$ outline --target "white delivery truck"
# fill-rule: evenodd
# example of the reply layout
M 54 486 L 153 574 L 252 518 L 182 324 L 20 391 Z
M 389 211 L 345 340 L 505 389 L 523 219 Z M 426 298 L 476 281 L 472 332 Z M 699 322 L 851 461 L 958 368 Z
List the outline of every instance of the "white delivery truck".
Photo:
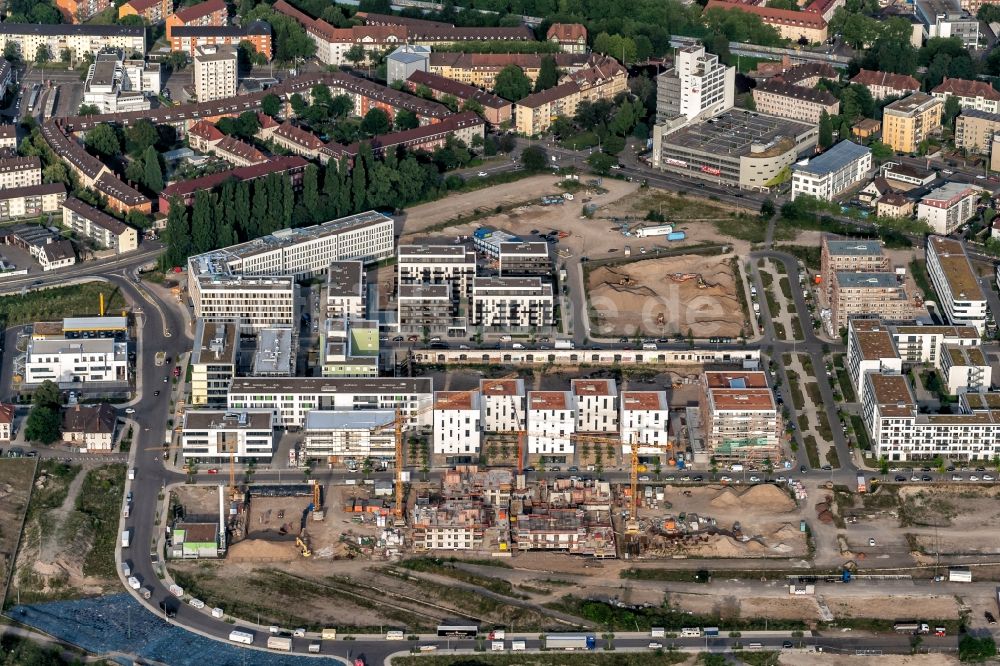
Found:
M 526 642 L 522 640 L 513 640 L 511 646 L 511 651 L 526 651 Z
M 131 588 L 136 590 L 140 589 L 141 585 L 138 579 L 134 576 L 129 576 L 128 583 Z
M 224 613 L 223 609 L 219 607 L 212 608 L 211 614 L 213 618 L 220 619 L 224 617 Z
M 171 584 L 168 589 L 171 594 L 179 598 L 183 597 L 184 593 L 183 588 L 175 584 Z
M 321 644 L 315 642 L 309 644 L 308 649 L 308 653 L 319 653 L 321 649 Z
M 121 538 L 121 548 L 129 548 L 131 539 L 131 534 L 130 529 L 126 528 L 122 533 Z
M 665 628 L 661 627 L 651 627 L 651 638 L 665 638 Z
M 491 651 L 503 651 L 505 645 L 503 640 L 495 640 L 491 642 Z

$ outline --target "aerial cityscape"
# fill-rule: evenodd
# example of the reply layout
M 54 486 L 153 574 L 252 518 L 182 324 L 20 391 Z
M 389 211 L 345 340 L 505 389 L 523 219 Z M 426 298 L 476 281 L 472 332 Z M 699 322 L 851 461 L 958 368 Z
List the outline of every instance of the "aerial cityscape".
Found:
M 997 663 L 1000 575 L 1000 4 L 989 0 L 639 0 L 633 2 L 416 0 L 8 0 L 0 5 L 0 468 L 0 666 L 63 664 L 441 666 L 793 666 Z

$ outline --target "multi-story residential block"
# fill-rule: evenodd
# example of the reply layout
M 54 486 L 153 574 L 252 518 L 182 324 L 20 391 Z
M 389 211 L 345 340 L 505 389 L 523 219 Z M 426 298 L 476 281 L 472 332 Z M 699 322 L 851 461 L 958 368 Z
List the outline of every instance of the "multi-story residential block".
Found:
M 42 181 L 41 172 L 41 159 L 36 156 L 18 156 L 16 157 L 0 157 L 0 188 L 7 189 L 40 185 Z
M 302 427 L 308 412 L 315 410 L 357 410 L 362 409 L 401 410 L 405 428 L 432 428 L 432 380 L 428 378 L 318 378 L 314 377 L 260 378 L 238 377 L 233 380 L 229 395 L 228 409 L 271 410 L 275 415 L 276 428 Z
M 225 99 L 235 97 L 238 83 L 238 61 L 236 47 L 227 45 L 217 46 L 196 46 L 194 58 L 194 83 L 197 100 L 203 102 Z
M 539 277 L 491 277 L 487 278 L 475 278 L 473 285 L 471 308 L 472 323 L 488 329 L 510 331 L 521 331 L 550 326 L 554 324 L 554 299 L 551 285 L 543 282 Z
M 915 202 L 911 199 L 899 193 L 891 192 L 879 198 L 876 202 L 876 216 L 888 218 L 909 218 L 914 214 L 915 208 Z
M 82 238 L 91 239 L 103 248 L 113 250 L 118 254 L 130 252 L 138 248 L 138 233 L 136 229 L 74 197 L 69 197 L 63 202 L 62 224 Z
M 630 454 L 633 443 L 638 446 L 638 455 L 661 455 L 667 453 L 671 441 L 668 430 L 669 416 L 668 403 L 665 391 L 622 391 L 620 398 L 620 408 L 619 423 L 623 454 Z
M 235 48 L 244 43 L 250 44 L 256 53 L 262 54 L 270 60 L 273 55 L 273 41 L 271 24 L 258 19 L 244 26 L 205 26 L 201 25 L 177 26 L 172 29 L 170 38 L 171 50 L 184 52 L 193 58 L 200 47 L 229 45 Z
M 387 71 L 387 82 L 390 86 L 399 82 L 406 82 L 415 72 L 427 72 L 429 67 L 429 60 L 431 51 L 430 47 L 407 44 L 398 47 L 386 57 Z
M 112 6 L 110 0 L 56 0 L 55 4 L 58 9 L 67 23 L 76 24 L 80 24 L 85 22 Z
M 484 432 L 495 433 L 511 433 L 524 431 L 526 427 L 526 397 L 524 379 L 481 379 L 479 388 L 482 411 L 482 427 Z
M 475 252 L 463 245 L 438 245 L 423 244 L 419 245 L 400 245 L 397 249 L 397 283 L 401 285 L 422 284 L 452 284 L 454 298 L 466 297 L 472 294 L 472 285 L 476 275 L 477 264 Z
M 99 195 L 103 196 L 109 209 L 121 214 L 126 214 L 134 210 L 147 214 L 152 212 L 152 202 L 146 197 L 135 189 L 125 183 L 109 169 L 105 169 L 103 173 L 95 180 L 92 187 Z
M 209 321 L 221 321 L 238 322 L 242 328 L 254 330 L 272 326 L 298 325 L 296 306 L 298 290 L 295 280 L 292 276 L 254 276 L 205 274 L 197 277 L 194 283 L 194 290 L 189 292 L 194 308 L 194 316 Z
M 951 96 L 956 96 L 962 109 L 979 111 L 996 114 L 1000 112 L 1000 92 L 994 88 L 987 82 L 945 77 L 943 81 L 931 91 L 932 96 L 945 101 Z
M 251 145 L 247 143 L 222 134 L 215 126 L 205 121 L 200 121 L 191 128 L 188 134 L 190 144 L 192 149 L 215 155 L 238 168 L 252 166 L 266 163 L 270 160 L 266 155 Z
M 808 62 L 810 63 L 802 63 L 785 68 L 778 74 L 774 78 L 788 84 L 809 88 L 815 88 L 823 78 L 833 81 L 839 81 L 840 75 L 834 67 L 825 63 Z
M 976 214 L 981 188 L 963 183 L 955 182 L 949 182 L 933 190 L 922 197 L 917 206 L 917 219 L 925 221 L 934 233 L 946 235 L 952 233 L 959 227 Z
M 269 128 L 262 128 L 258 134 L 258 138 L 272 141 L 280 147 L 295 154 L 315 160 L 324 146 L 324 142 L 310 132 L 294 125 L 288 120 L 279 125 Z
M 896 151 L 906 153 L 915 153 L 921 142 L 940 129 L 943 106 L 943 100 L 919 92 L 887 105 L 883 111 L 883 124 L 882 141 Z
M 549 253 L 548 244 L 544 242 L 522 242 L 518 243 L 501 243 L 498 260 L 498 269 L 500 277 L 527 276 L 547 276 L 552 275 L 552 263 Z
M 288 377 L 294 374 L 296 363 L 296 345 L 293 341 L 293 326 L 272 326 L 258 329 L 255 333 L 256 345 L 249 374 L 256 377 Z
M 880 100 L 890 97 L 904 97 L 920 91 L 920 83 L 912 76 L 887 72 L 862 69 L 854 77 L 850 79 L 850 83 L 866 86 L 875 100 Z
M 611 379 L 573 379 L 571 383 L 571 392 L 574 398 L 574 406 L 576 414 L 575 432 L 598 432 L 605 433 L 618 431 L 619 404 L 617 387 L 615 381 Z
M 188 207 L 192 205 L 197 192 L 203 190 L 212 190 L 231 180 L 239 182 L 250 182 L 276 173 L 289 179 L 294 189 L 300 188 L 303 174 L 309 162 L 302 157 L 291 155 L 272 157 L 268 162 L 248 167 L 241 167 L 188 180 L 173 182 L 161 191 L 158 203 L 159 212 L 169 214 L 170 204 L 175 198 L 182 205 Z
M 456 287 L 449 283 L 435 284 L 421 284 L 400 284 L 397 289 L 397 319 L 400 333 L 429 334 L 444 334 L 464 332 L 467 326 L 467 318 L 464 313 L 464 299 L 459 295 L 455 295 Z
M 923 24 L 923 34 L 925 39 L 938 38 L 957 38 L 961 40 L 964 47 L 970 49 L 979 48 L 979 22 L 977 18 L 961 8 L 959 0 L 914 0 L 915 17 Z
M 546 34 L 546 41 L 558 44 L 562 52 L 583 54 L 588 51 L 587 40 L 587 32 L 586 27 L 581 24 L 575 23 L 552 23 Z
M 26 60 L 34 60 L 40 46 L 45 46 L 51 58 L 58 59 L 63 49 L 69 49 L 73 58 L 81 61 L 87 53 L 95 56 L 104 49 L 120 49 L 130 56 L 137 54 L 141 58 L 145 53 L 145 29 L 139 26 L 103 25 L 37 24 L 5 22 L 0 23 L 0 49 L 6 49 L 8 43 L 14 43 L 22 58 Z
M 323 273 L 333 261 L 356 260 L 369 264 L 393 255 L 394 223 L 390 217 L 371 211 L 308 227 L 285 230 L 245 243 L 191 257 L 188 261 L 188 290 L 197 312 L 200 306 L 200 290 L 224 279 L 238 283 L 245 276 L 290 276 L 297 279 L 309 278 Z
M 476 138 L 482 139 L 485 135 L 485 121 L 476 113 L 469 110 L 450 115 L 442 120 L 410 129 L 377 136 L 364 142 L 376 156 L 384 156 L 389 153 L 404 148 L 409 151 L 423 151 L 431 152 L 446 145 L 450 139 L 461 141 L 467 146 L 475 145 Z M 361 142 L 356 142 L 346 146 L 331 141 L 318 149 L 318 160 L 325 165 L 330 159 L 353 162 L 360 150 Z
M 965 246 L 961 241 L 933 235 L 927 237 L 926 265 L 928 274 L 937 295 L 936 301 L 942 314 L 953 324 L 963 326 L 973 326 L 981 335 L 984 331 L 987 308 L 986 300 L 976 274 L 973 270 L 966 253 Z
M 914 313 L 914 307 L 907 295 L 904 287 L 894 273 L 884 272 L 851 272 L 839 271 L 834 274 L 831 301 L 831 323 L 835 330 L 846 328 L 849 317 L 861 314 L 873 314 L 888 320 L 899 320 L 911 318 Z
M 48 380 L 61 384 L 73 383 L 81 385 L 112 382 L 128 382 L 127 344 L 111 338 L 78 339 L 52 338 L 52 339 L 29 339 L 25 360 L 25 383 L 32 385 Z
M 493 90 L 496 76 L 507 66 L 514 65 L 520 68 L 528 78 L 534 82 L 541 68 L 542 54 L 505 54 L 459 53 L 436 51 L 430 54 L 428 70 L 432 73 L 486 90 Z M 582 54 L 559 53 L 551 55 L 562 72 L 572 72 L 600 61 L 601 56 Z
M 734 103 L 735 85 L 735 68 L 720 63 L 717 54 L 707 54 L 702 45 L 692 45 L 678 49 L 675 54 L 673 66 L 657 76 L 657 122 L 663 122 L 672 118 L 681 118 L 688 120 L 715 115 L 732 107 Z
M 891 327 L 876 319 L 868 318 L 855 318 L 848 321 L 846 368 L 859 401 L 863 402 L 863 392 L 866 386 L 864 380 L 866 373 L 902 373 L 902 358 L 899 353 Z
M 426 503 L 418 502 L 413 508 L 410 523 L 414 549 L 419 551 L 438 550 L 473 550 L 482 546 L 487 522 L 487 513 L 481 501 L 477 499 L 449 499 L 436 503 Z
M 419 69 L 412 72 L 405 80 L 408 89 L 417 94 L 424 88 L 428 89 L 435 100 L 440 100 L 449 96 L 457 100 L 460 106 L 469 103 L 479 104 L 483 109 L 483 118 L 492 125 L 498 125 L 512 119 L 513 103 L 475 87 Z
M 119 21 L 127 16 L 132 15 L 139 16 L 145 20 L 148 24 L 156 24 L 164 21 L 173 11 L 173 4 L 172 0 L 128 0 L 118 7 L 118 17 Z
M 223 410 L 191 409 L 184 412 L 181 434 L 181 453 L 184 458 L 197 458 L 202 461 L 223 463 L 233 461 L 239 462 L 251 460 L 266 461 L 272 457 L 274 446 L 274 417 L 272 412 L 267 410 Z
M 861 273 L 881 273 L 889 270 L 889 259 L 882 250 L 882 244 L 878 241 L 841 239 L 824 235 L 820 252 L 820 276 L 828 297 L 832 294 L 834 275 L 841 271 L 853 271 Z
M 845 140 L 835 145 L 819 156 L 804 163 L 797 163 L 792 168 L 792 198 L 802 195 L 809 195 L 825 201 L 829 201 L 865 178 L 872 167 L 871 151 L 867 147 Z
M 207 0 L 197 4 L 184 7 L 169 15 L 166 20 L 166 37 L 168 41 L 172 40 L 172 31 L 176 28 L 182 26 L 211 26 L 220 27 L 228 24 L 228 12 L 224 0 Z
M 706 445 L 710 452 L 717 460 L 729 462 L 741 462 L 747 460 L 761 461 L 767 459 L 775 460 L 780 452 L 781 417 L 765 374 L 759 371 L 733 372 L 705 371 L 701 378 L 703 397 L 701 408 Z
M 64 184 L 57 182 L 0 190 L 0 220 L 5 220 L 22 217 L 36 216 L 45 213 L 56 213 L 66 198 L 66 189 Z
M 196 324 L 195 341 L 190 361 L 191 371 L 191 405 L 196 406 L 222 406 L 226 404 L 230 385 L 236 374 L 238 364 L 239 326 L 238 322 L 211 322 L 199 317 Z
M 761 113 L 813 123 L 818 123 L 823 112 L 831 116 L 839 114 L 840 101 L 825 89 L 812 89 L 773 80 L 761 83 L 753 89 L 753 97 L 756 109 Z
M 113 449 L 117 424 L 117 413 L 114 407 L 106 403 L 99 403 L 95 405 L 82 405 L 78 404 L 65 410 L 62 416 L 62 442 L 87 453 L 110 453 Z
M 366 300 L 366 283 L 364 266 L 359 260 L 331 262 L 327 271 L 327 279 L 324 291 L 326 312 L 327 317 L 333 319 L 365 319 L 367 313 Z
M 828 39 L 827 23 L 822 14 L 813 12 L 772 8 L 764 5 L 756 5 L 744 4 L 727 0 L 710 0 L 706 6 L 706 12 L 717 8 L 732 11 L 740 11 L 758 16 L 762 22 L 776 29 L 783 38 L 794 41 L 803 39 L 811 43 L 822 43 Z
M 955 134 L 954 138 L 956 148 L 964 149 L 972 153 L 987 155 L 991 154 L 994 136 L 1000 131 L 1000 113 L 971 110 L 964 110 L 955 120 Z
M 565 76 L 560 84 L 552 88 L 529 95 L 516 103 L 514 109 L 515 124 L 518 132 L 527 136 L 531 136 L 546 131 L 555 117 L 572 117 L 580 103 L 613 98 L 627 89 L 627 71 L 613 59 L 606 59 L 601 63 Z
M 17 135 L 17 126 L 13 124 L 0 124 L 0 150 L 11 151 L 11 153 L 16 152 L 18 144 Z M 11 68 L 5 60 L 0 63 L 0 70 L 5 64 L 7 69 Z
M 464 454 L 478 456 L 481 447 L 482 429 L 481 424 L 482 416 L 479 393 L 475 391 L 437 391 L 434 395 L 434 437 L 433 452 L 453 455 Z
M 941 373 L 944 378 L 946 389 L 949 394 L 954 395 L 971 392 L 985 392 L 990 390 L 992 379 L 992 367 L 981 348 L 977 347 L 954 346 L 946 345 L 941 356 Z
M 321 331 L 319 348 L 321 353 L 320 364 L 322 377 L 379 377 L 379 325 L 377 321 L 358 319 L 328 319 Z
M 325 457 L 330 462 L 351 458 L 358 460 L 372 457 L 395 458 L 394 412 L 389 410 L 358 409 L 354 410 L 315 410 L 307 412 L 303 429 L 305 434 L 305 455 L 310 458 Z
M 981 344 L 981 336 L 974 327 L 945 325 L 938 326 L 918 325 L 895 325 L 890 328 L 895 344 L 904 363 L 918 363 L 929 364 L 940 370 L 945 346 L 975 347 Z
M 573 394 L 568 391 L 529 391 L 527 399 L 527 441 L 529 454 L 572 454 L 574 450 L 572 436 L 575 432 L 576 421 Z

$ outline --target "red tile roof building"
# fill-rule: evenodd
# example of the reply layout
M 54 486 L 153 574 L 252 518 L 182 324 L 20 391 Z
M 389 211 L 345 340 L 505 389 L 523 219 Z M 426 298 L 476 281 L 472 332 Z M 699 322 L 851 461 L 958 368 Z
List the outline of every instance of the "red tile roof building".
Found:
M 584 25 L 574 23 L 570 24 L 558 23 L 554 23 L 549 28 L 546 35 L 546 40 L 553 43 L 559 44 L 562 51 L 569 53 L 587 53 L 587 31 Z
M 811 43 L 825 42 L 828 36 L 827 23 L 823 16 L 812 12 L 780 9 L 763 6 L 750 5 L 724 0 L 709 0 L 705 8 L 706 12 L 717 9 L 741 11 L 759 16 L 764 23 L 775 28 L 783 38 L 795 41 L 804 38 Z
M 406 83 L 409 90 L 415 94 L 422 85 L 428 88 L 435 99 L 439 100 L 446 96 L 451 96 L 458 100 L 460 106 L 469 100 L 482 106 L 484 119 L 493 126 L 511 120 L 513 104 L 509 101 L 470 85 L 465 84 L 428 72 L 417 70 L 409 78 Z
M 229 180 L 250 181 L 276 173 L 285 174 L 291 178 L 293 186 L 297 188 L 301 185 L 302 173 L 310 162 L 298 156 L 282 156 L 273 158 L 267 162 L 253 166 L 238 168 L 223 172 L 212 174 L 191 180 L 173 183 L 164 188 L 159 197 L 159 212 L 169 214 L 170 199 L 177 197 L 184 206 L 192 206 L 196 192 L 203 190 L 213 190 Z
M 904 97 L 920 90 L 920 83 L 912 76 L 887 72 L 861 69 L 857 75 L 850 79 L 850 83 L 862 85 L 868 88 L 874 99 L 879 100 L 889 97 Z
M 944 100 L 953 95 L 958 97 L 960 105 L 963 110 L 972 109 L 989 113 L 1000 113 L 1000 92 L 986 82 L 945 77 L 942 83 L 930 91 L 933 97 Z
M 136 15 L 141 17 L 149 23 L 154 24 L 164 21 L 173 11 L 173 4 L 172 0 L 129 0 L 118 7 L 118 18 L 121 19 L 129 15 Z
M 207 0 L 199 4 L 182 8 L 169 16 L 166 21 L 166 36 L 167 40 L 172 40 L 172 29 L 179 26 L 213 26 L 220 27 L 228 24 L 228 12 L 224 0 Z

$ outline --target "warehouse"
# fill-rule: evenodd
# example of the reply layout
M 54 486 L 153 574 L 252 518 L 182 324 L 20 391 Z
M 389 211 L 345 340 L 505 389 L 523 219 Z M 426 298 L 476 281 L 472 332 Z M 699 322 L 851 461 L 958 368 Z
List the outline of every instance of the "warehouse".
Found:
M 799 157 L 812 154 L 817 146 L 818 129 L 815 125 L 744 110 L 732 109 L 703 122 L 691 124 L 668 134 L 664 125 L 654 127 L 653 166 L 667 171 L 744 189 L 767 191 Z

